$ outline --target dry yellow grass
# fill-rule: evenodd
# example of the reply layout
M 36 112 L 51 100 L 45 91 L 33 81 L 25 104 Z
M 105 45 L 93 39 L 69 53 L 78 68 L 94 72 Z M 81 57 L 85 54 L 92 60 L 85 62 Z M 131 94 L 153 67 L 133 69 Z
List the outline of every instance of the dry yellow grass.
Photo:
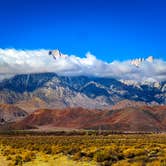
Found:
M 124 135 L 120 135 L 98 136 L 93 135 L 91 136 L 31 136 L 29 135 L 9 137 L 3 136 L 0 137 L 0 164 L 3 163 L 3 166 L 13 166 L 17 165 L 28 166 L 98 166 L 107 166 L 111 165 L 116 166 L 144 166 L 142 165 L 151 166 L 166 166 L 166 135 L 158 134 L 154 135 L 154 134 L 137 135 L 131 134 Z
M 88 162 L 82 161 L 74 161 L 67 156 L 60 154 L 56 155 L 52 155 L 38 154 L 38 155 L 35 160 L 34 160 L 30 162 L 24 163 L 23 166 L 35 166 L 33 165 L 38 166 L 95 166 L 98 164 L 93 161 Z

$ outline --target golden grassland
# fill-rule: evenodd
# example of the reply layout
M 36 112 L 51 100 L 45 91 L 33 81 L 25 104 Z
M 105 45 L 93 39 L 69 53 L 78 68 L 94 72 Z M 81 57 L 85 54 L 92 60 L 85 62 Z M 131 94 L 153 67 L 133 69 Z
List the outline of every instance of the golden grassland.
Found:
M 105 136 L 101 135 L 95 135 L 57 136 L 49 135 L 51 136 L 44 135 L 40 136 L 40 135 L 33 136 L 29 134 L 20 136 L 12 135 L 0 135 L 0 163 L 4 165 L 12 166 L 17 165 L 34 166 L 32 165 L 39 166 L 93 166 L 147 166 L 166 166 L 166 134 L 114 134 Z

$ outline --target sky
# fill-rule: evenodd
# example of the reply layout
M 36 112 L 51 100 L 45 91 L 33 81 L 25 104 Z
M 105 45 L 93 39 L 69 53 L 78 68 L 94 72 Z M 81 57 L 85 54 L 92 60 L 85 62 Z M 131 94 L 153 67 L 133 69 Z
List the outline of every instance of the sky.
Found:
M 164 0 L 0 0 L 0 48 L 5 49 L 9 48 L 19 50 L 38 50 L 43 49 L 47 50 L 52 49 L 59 49 L 62 53 L 70 55 L 77 55 L 78 57 L 85 58 L 86 53 L 90 51 L 96 58 L 106 62 L 111 62 L 115 60 L 122 61 L 139 57 L 145 57 L 152 55 L 158 59 L 166 60 L 166 1 Z

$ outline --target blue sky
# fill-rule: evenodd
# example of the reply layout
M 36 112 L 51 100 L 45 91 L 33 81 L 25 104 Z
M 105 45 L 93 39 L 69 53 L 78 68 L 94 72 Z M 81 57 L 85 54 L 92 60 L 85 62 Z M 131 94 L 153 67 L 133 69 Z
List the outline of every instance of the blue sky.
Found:
M 98 58 L 109 62 L 115 59 L 120 60 L 124 60 L 139 57 L 146 57 L 150 55 L 166 60 L 166 1 L 162 0 L 0 0 L 0 48 L 30 49 L 30 50 L 43 48 L 46 49 L 60 49 L 62 53 L 73 54 L 83 57 L 88 50 Z

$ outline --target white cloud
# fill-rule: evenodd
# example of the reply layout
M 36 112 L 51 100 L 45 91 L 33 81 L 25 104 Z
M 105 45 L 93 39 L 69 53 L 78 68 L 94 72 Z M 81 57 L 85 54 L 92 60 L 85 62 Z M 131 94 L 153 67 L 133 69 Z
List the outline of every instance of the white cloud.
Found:
M 137 81 L 154 80 L 161 81 L 166 80 L 166 61 L 160 60 L 161 59 L 156 59 L 151 63 L 147 61 L 142 62 L 139 67 L 134 66 L 128 60 L 122 62 L 118 61 L 114 61 L 110 63 L 102 61 L 98 59 L 93 55 L 91 53 L 87 53 L 84 59 L 74 55 L 65 55 L 64 57 L 55 59 L 48 54 L 49 50 L 43 50 L 45 49 L 37 50 L 27 50 L 5 49 L 0 49 L 0 74 L 4 76 L 5 74 L 9 75 L 10 74 L 37 73 L 35 72 L 54 72 L 60 75 L 89 75 L 103 77 L 113 77 L 118 79 L 133 80 Z

